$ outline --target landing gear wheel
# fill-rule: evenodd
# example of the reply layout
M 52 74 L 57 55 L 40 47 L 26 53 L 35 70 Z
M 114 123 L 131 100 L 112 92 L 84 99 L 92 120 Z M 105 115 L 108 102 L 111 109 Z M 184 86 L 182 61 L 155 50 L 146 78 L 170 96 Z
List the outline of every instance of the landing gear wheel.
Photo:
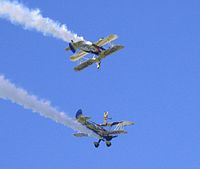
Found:
M 97 69 L 100 69 L 101 63 L 102 62 L 98 62 L 97 65 Z
M 94 142 L 94 145 L 97 149 L 99 147 L 99 143 L 98 142 Z
M 106 146 L 109 147 L 111 146 L 111 142 L 107 141 L 106 142 Z

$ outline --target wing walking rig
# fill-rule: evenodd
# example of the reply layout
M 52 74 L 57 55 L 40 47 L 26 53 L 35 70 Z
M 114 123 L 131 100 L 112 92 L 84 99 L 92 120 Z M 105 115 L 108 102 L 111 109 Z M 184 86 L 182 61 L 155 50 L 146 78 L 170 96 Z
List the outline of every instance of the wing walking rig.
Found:
M 103 141 L 106 143 L 107 147 L 110 147 L 111 145 L 111 140 L 121 134 L 127 134 L 127 131 L 124 130 L 124 127 L 129 125 L 133 125 L 134 124 L 133 122 L 123 121 L 107 122 L 108 119 L 112 119 L 108 117 L 108 112 L 105 112 L 104 115 L 104 123 L 102 124 L 98 124 L 94 122 L 90 121 L 90 118 L 83 115 L 82 111 L 83 110 L 79 109 L 76 114 L 76 120 L 87 128 L 95 133 L 99 136 L 99 138 L 98 142 L 94 142 L 94 145 L 96 148 L 99 147 L 100 142 Z M 75 133 L 74 136 L 79 137 L 83 137 L 88 136 L 88 134 L 78 132 L 80 133 Z

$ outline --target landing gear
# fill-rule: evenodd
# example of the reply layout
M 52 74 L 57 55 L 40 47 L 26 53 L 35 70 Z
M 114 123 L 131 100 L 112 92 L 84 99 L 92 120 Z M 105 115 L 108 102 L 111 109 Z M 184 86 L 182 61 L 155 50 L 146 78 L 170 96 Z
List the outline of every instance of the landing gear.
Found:
M 97 142 L 94 142 L 94 145 L 97 149 L 99 146 L 101 141 L 105 141 L 106 142 L 106 146 L 109 147 L 111 146 L 111 142 L 110 141 L 106 141 L 101 139 Z
M 100 69 L 101 63 L 102 62 L 98 62 L 97 65 L 97 69 Z
M 107 141 L 106 142 L 106 146 L 109 147 L 111 146 L 111 142 Z
M 99 146 L 99 142 L 94 142 L 94 145 L 97 149 Z
M 102 140 L 100 138 L 98 142 L 94 142 L 94 146 L 97 148 L 98 148 L 100 143 Z

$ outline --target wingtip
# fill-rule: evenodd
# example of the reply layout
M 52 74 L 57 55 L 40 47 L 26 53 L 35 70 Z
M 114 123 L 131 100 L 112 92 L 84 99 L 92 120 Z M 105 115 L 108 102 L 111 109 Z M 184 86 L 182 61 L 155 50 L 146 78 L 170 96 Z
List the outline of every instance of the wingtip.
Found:
M 112 34 L 110 35 L 116 38 L 118 38 L 118 35 L 116 34 Z

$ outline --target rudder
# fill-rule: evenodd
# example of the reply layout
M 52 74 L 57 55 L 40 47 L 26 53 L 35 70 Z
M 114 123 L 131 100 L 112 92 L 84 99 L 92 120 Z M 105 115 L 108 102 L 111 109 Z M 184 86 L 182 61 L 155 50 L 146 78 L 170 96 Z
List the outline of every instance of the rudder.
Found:
M 79 116 L 83 114 L 82 111 L 82 109 L 79 109 L 76 113 L 76 117 L 75 115 L 76 119 L 78 119 Z

